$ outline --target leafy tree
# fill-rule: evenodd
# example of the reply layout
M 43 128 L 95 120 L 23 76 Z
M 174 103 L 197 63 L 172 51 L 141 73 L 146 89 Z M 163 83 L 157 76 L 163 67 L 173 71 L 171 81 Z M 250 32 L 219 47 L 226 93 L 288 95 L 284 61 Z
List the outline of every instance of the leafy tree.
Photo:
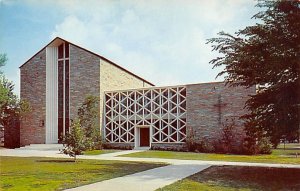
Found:
M 7 58 L 6 54 L 0 54 L 0 68 L 4 66 L 6 63 L 8 59 Z M 2 72 L 4 71 L 0 70 L 0 74 L 4 73 Z
M 19 105 L 17 96 L 13 93 L 13 91 L 14 85 L 9 81 L 2 75 L 0 77 L 0 103 L 1 115 L 0 120 L 1 125 L 5 126 L 5 122 L 6 122 L 8 118 L 16 116 L 19 112 Z
M 74 157 L 74 161 L 76 161 L 76 156 L 82 154 L 83 151 L 86 150 L 86 138 L 84 134 L 84 130 L 82 128 L 78 119 L 76 119 L 72 122 L 70 131 L 63 137 L 63 141 L 64 147 L 61 151 L 65 154 L 70 155 L 68 156 Z
M 98 110 L 98 98 L 94 96 L 87 96 L 82 104 L 78 110 L 78 118 L 74 120 L 74 121 L 71 125 L 70 132 L 67 132 L 65 136 L 63 136 L 63 141 L 64 147 L 62 150 L 63 153 L 68 155 L 72 157 L 76 160 L 76 155 L 80 155 L 83 151 L 91 149 L 102 149 L 101 139 L 98 118 L 99 115 Z
M 31 110 L 29 103 L 24 100 L 19 100 L 17 96 L 18 95 L 15 95 L 13 91 L 14 89 L 14 84 L 5 77 L 2 70 L 0 70 L 0 123 L 2 126 L 6 126 L 9 121 L 13 118 L 17 118 L 21 117 Z M 0 68 L 4 66 L 7 60 L 7 58 L 5 54 L 0 54 Z
M 246 128 L 248 134 L 271 138 L 272 143 L 276 146 L 283 136 L 296 138 L 297 132 L 299 137 L 300 93 L 300 78 L 299 80 L 300 67 L 300 1 L 296 0 L 288 0 L 290 1 L 279 0 L 275 1 L 266 0 L 258 2 L 257 6 L 263 10 L 252 17 L 261 21 L 252 26 L 249 26 L 232 34 L 220 32 L 219 37 L 209 39 L 207 43 L 212 43 L 213 51 L 217 51 L 222 55 L 210 61 L 215 67 L 226 67 L 223 71 L 218 74 L 218 76 L 225 75 L 225 80 L 229 86 L 243 86 L 248 87 L 258 86 L 257 94 L 252 96 L 246 103 L 246 107 L 250 110 L 249 114 L 244 116 L 247 121 Z
M 1 69 L 6 63 L 7 61 L 6 55 L 4 54 L 0 54 L 0 75 L 1 80 L 0 89 L 0 101 L 1 107 L 2 109 L 2 105 L 9 99 L 8 93 L 9 95 L 9 89 L 7 89 L 7 82 L 6 84 L 7 80 L 4 78 L 3 71 Z M 11 88 L 13 88 L 12 86 Z
M 98 97 L 97 97 L 90 95 L 88 96 L 87 96 L 82 104 L 78 110 L 78 118 L 80 122 L 81 127 L 84 129 L 85 135 L 87 138 L 87 147 L 90 149 L 101 149 L 101 138 L 100 133 L 99 120 L 98 115 L 99 117 L 99 112 L 98 105 L 99 101 Z

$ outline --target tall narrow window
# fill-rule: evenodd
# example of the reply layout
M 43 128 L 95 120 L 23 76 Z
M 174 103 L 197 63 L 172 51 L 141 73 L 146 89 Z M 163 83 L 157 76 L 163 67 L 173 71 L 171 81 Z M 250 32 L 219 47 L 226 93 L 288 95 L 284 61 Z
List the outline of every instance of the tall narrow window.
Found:
M 63 134 L 64 136 L 69 130 L 69 78 L 69 69 L 70 65 L 69 60 L 69 43 L 65 42 L 58 46 L 58 137 L 60 142 Z
M 66 59 L 69 58 L 69 43 L 66 42 L 65 45 L 65 57 Z
M 66 60 L 65 63 L 65 132 L 68 132 L 69 130 L 69 60 Z
M 58 59 L 63 59 L 64 55 L 63 57 L 64 53 L 64 47 L 62 43 L 58 48 Z
M 59 60 L 61 61 L 58 61 L 58 136 L 59 140 L 62 134 L 63 136 L 63 123 L 64 115 L 63 117 L 64 109 L 63 105 L 64 99 L 64 77 L 63 72 L 64 64 L 63 60 Z

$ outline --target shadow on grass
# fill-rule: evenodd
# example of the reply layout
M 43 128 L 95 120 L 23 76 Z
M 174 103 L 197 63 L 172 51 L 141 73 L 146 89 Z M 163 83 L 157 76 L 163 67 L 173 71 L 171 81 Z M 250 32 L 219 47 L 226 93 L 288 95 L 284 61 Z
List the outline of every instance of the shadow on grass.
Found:
M 222 186 L 237 189 L 263 190 L 271 190 L 269 191 L 278 190 L 300 190 L 300 169 L 286 168 L 255 167 L 249 167 L 227 166 L 213 166 L 187 178 L 200 183 L 205 183 L 207 184 L 212 183 L 218 186 Z
M 77 161 L 71 160 L 58 160 L 54 159 L 52 160 L 36 160 L 36 162 L 42 162 L 57 163 L 73 163 Z
M 299 151 L 300 153 L 300 148 L 285 148 L 287 149 L 282 148 L 278 148 L 275 150 L 289 151 Z

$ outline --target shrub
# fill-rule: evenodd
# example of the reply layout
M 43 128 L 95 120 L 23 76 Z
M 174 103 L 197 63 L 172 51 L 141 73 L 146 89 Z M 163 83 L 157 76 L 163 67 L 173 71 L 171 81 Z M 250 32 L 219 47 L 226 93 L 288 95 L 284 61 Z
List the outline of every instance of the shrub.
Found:
M 187 148 L 188 151 L 193 152 L 195 151 L 197 146 L 196 145 L 195 132 L 191 127 L 190 130 L 186 138 L 186 142 Z
M 73 159 L 76 160 L 76 155 L 78 155 L 82 154 L 82 152 L 86 150 L 87 146 L 87 141 L 82 128 L 78 119 L 77 119 L 71 124 L 71 128 L 69 132 L 68 131 L 64 137 L 63 135 L 63 144 L 64 148 L 60 151 L 63 151 L 61 152 L 68 155 L 75 158 Z
M 243 152 L 246 154 L 252 155 L 255 154 L 270 154 L 271 152 L 272 144 L 270 140 L 260 128 L 257 128 L 256 121 L 254 120 L 250 120 L 245 124 L 245 128 L 246 136 L 243 143 Z
M 196 146 L 195 152 L 200 152 L 209 153 L 214 151 L 214 149 L 212 145 L 211 146 L 211 141 L 210 141 L 206 138 L 205 137 L 198 143 L 199 142 L 195 143 L 195 148 Z
M 258 154 L 270 154 L 272 146 L 270 139 L 266 137 L 263 133 L 253 128 L 249 128 L 249 123 L 247 123 L 245 129 L 242 131 L 238 129 L 241 128 L 237 126 L 235 118 L 230 118 L 225 120 L 226 121 L 222 125 L 220 136 L 213 141 L 210 141 L 206 138 L 202 138 L 201 142 L 197 142 L 195 136 L 195 131 L 191 130 L 187 137 L 186 143 L 188 151 L 195 152 L 202 152 L 207 153 L 214 152 L 212 153 L 245 154 L 249 155 Z
M 213 142 L 213 151 L 217 153 L 227 153 L 238 154 L 242 152 L 241 148 L 239 147 L 240 143 L 241 145 L 242 139 L 241 137 L 236 135 L 237 131 L 237 126 L 235 120 L 235 118 L 225 119 L 225 123 L 222 124 L 221 135 L 220 133 L 220 138 Z
M 179 151 L 184 152 L 188 151 L 187 150 L 186 146 L 183 144 L 177 144 L 176 142 L 176 146 L 175 146 L 171 144 L 166 144 L 168 145 L 162 144 L 163 145 L 158 144 L 154 144 L 150 146 L 152 147 L 149 149 L 154 150 L 169 151 L 175 151 L 179 152 Z
M 88 150 L 98 149 L 98 150 L 102 149 L 102 141 L 100 132 L 99 121 L 99 117 L 98 119 L 99 113 L 98 105 L 99 99 L 95 96 L 90 95 L 85 98 L 85 99 L 81 106 L 79 107 L 78 112 L 78 118 L 81 126 L 84 130 L 84 133 L 86 137 L 86 145 Z
M 256 154 L 270 154 L 271 152 L 272 145 L 270 139 L 264 136 L 263 133 L 256 131 L 252 129 L 252 131 L 246 131 L 246 137 L 241 134 L 237 136 L 237 126 L 234 118 L 229 119 L 231 120 L 227 119 L 225 124 L 223 124 L 223 126 L 221 134 L 221 139 L 215 142 L 214 143 L 214 152 L 219 153 L 243 154 L 251 155 Z
M 71 125 L 70 132 L 67 132 L 65 136 L 62 136 L 63 140 L 64 148 L 62 152 L 71 156 L 76 160 L 76 155 L 82 154 L 82 151 L 98 149 L 98 150 L 102 149 L 102 141 L 99 127 L 98 98 L 94 96 L 87 96 L 82 104 L 78 110 L 78 118 Z
M 272 145 L 270 139 L 266 137 L 257 138 L 247 137 L 244 142 L 243 145 L 243 153 L 246 154 L 250 155 L 261 154 L 270 154 L 272 151 Z
M 248 137 L 248 136 L 244 139 L 242 147 L 243 153 L 249 155 L 258 154 L 259 152 L 259 150 L 256 144 L 256 140 L 252 137 Z
M 194 130 L 190 129 L 189 134 L 187 136 L 186 141 L 187 151 L 194 152 L 211 152 L 213 151 L 213 147 L 210 145 L 210 141 L 206 138 L 205 137 L 199 142 L 197 142 L 195 132 Z
M 131 145 L 116 145 L 103 143 L 102 146 L 102 148 L 107 149 L 111 149 L 126 150 L 131 150 L 135 147 Z
M 266 137 L 262 137 L 259 141 L 258 143 L 259 153 L 260 154 L 270 154 L 272 152 L 271 147 L 272 149 L 272 145 L 270 139 Z

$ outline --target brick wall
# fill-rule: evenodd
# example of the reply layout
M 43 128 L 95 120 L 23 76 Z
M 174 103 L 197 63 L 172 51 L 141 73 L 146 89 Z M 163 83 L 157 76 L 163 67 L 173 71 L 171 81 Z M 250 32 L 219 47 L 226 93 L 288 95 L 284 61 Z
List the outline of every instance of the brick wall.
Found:
M 255 94 L 255 87 L 247 89 L 240 87 L 225 87 L 225 84 L 221 82 L 215 83 L 208 83 L 187 85 L 187 124 L 188 134 L 191 132 L 191 128 L 194 132 L 194 136 L 197 141 L 205 140 L 211 141 L 215 140 L 219 137 L 221 128 L 223 123 L 225 123 L 226 119 L 237 118 L 247 112 L 244 108 L 245 101 L 250 97 L 248 95 Z M 241 127 L 242 121 L 237 119 L 237 125 Z M 241 128 L 238 128 L 237 134 L 242 135 Z
M 21 146 L 30 144 L 35 143 L 45 143 L 45 126 L 40 125 L 42 120 L 46 121 L 45 120 L 45 109 L 46 105 L 45 101 L 46 97 L 46 53 L 45 49 L 40 52 L 20 68 L 21 76 L 20 82 L 21 86 L 21 90 L 20 95 L 21 99 L 27 100 L 32 107 L 32 111 L 29 113 L 22 119 L 20 127 L 20 142 Z
M 100 96 L 101 100 L 99 105 L 101 114 L 102 115 L 103 92 L 109 90 L 138 88 L 151 86 L 142 80 L 115 66 L 101 59 L 101 70 L 100 67 L 100 58 L 93 54 L 74 45 L 70 44 L 70 119 L 74 119 L 77 115 L 78 108 L 82 103 L 87 95 Z M 34 143 L 45 143 L 45 126 L 41 125 L 43 120 L 45 123 L 46 91 L 46 51 L 45 48 L 20 68 L 21 72 L 21 98 L 29 101 L 32 108 L 32 111 L 21 121 L 20 134 L 20 139 L 21 145 L 26 145 Z
M 70 119 L 74 119 L 77 115 L 78 108 L 83 102 L 87 95 L 99 96 L 100 88 L 100 83 L 99 79 L 100 73 L 100 60 L 97 56 L 77 47 L 70 44 Z

